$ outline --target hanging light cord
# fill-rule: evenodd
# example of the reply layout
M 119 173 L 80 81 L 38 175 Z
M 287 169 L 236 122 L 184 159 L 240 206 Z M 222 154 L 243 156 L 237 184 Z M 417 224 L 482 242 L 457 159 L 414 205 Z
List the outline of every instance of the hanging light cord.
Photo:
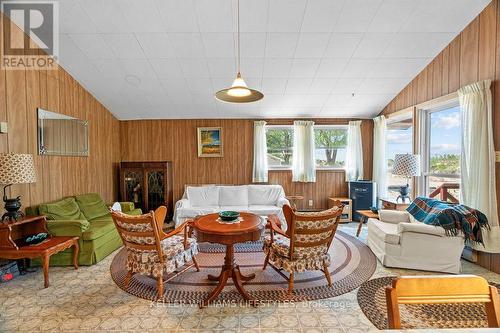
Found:
M 239 76 L 240 74 L 240 2 L 241 1 L 237 0 L 237 53 L 238 51 L 237 60 L 237 70 Z

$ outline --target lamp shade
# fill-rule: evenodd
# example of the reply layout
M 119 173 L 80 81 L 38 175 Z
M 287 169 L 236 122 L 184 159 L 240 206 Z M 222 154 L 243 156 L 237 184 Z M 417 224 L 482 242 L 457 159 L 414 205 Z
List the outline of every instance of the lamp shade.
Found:
M 0 154 L 0 184 L 21 184 L 32 183 L 36 182 L 36 174 L 33 157 L 31 154 L 19 154 L 10 153 L 6 154 Z
M 408 154 L 396 154 L 395 157 L 392 174 L 397 175 L 408 177 L 415 176 L 419 176 L 421 172 L 420 169 L 420 155 Z

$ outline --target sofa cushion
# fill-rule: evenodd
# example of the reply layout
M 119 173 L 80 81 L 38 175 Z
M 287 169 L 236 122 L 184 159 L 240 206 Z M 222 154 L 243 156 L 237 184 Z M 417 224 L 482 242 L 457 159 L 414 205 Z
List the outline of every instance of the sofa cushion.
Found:
M 105 218 L 99 219 L 99 218 L 91 221 L 88 229 L 82 235 L 83 240 L 94 240 L 112 231 L 117 230 L 111 218 Z
M 251 205 L 247 208 L 249 212 L 257 215 L 264 215 L 279 214 L 282 210 L 282 209 L 276 206 L 268 205 Z
M 177 217 L 180 218 L 190 218 L 195 217 L 199 215 L 204 215 L 219 212 L 220 208 L 217 206 L 210 206 L 206 207 L 185 207 L 177 209 Z
M 218 206 L 219 202 L 219 188 L 216 186 L 188 186 L 186 190 L 188 200 L 189 200 L 192 207 Z
M 261 205 L 276 206 L 280 198 L 284 197 L 284 193 L 283 188 L 279 185 L 248 185 L 248 205 Z
M 38 209 L 40 214 L 46 216 L 50 220 L 86 220 L 86 217 L 82 213 L 77 203 L 73 197 L 69 197 L 64 199 L 57 201 L 49 203 L 40 204 Z
M 376 219 L 370 218 L 368 221 L 368 230 L 369 232 L 386 243 L 398 245 L 400 240 L 400 235 L 398 232 L 398 224 L 382 222 Z
M 87 194 L 79 195 L 75 196 L 75 199 L 82 212 L 89 221 L 109 214 L 108 208 L 98 193 L 89 193 Z
M 248 206 L 248 186 L 219 186 L 219 206 Z

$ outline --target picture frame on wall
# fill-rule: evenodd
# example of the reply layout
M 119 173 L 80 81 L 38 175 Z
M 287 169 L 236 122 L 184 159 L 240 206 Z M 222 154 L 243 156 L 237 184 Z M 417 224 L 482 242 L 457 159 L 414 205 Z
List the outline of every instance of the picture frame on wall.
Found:
M 198 127 L 197 130 L 198 154 L 198 157 L 223 157 L 222 127 Z

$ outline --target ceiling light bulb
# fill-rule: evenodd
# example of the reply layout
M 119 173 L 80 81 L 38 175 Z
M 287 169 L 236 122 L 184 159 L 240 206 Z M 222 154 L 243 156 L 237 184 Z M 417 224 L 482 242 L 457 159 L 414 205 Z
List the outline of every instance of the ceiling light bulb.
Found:
M 247 86 L 245 82 L 241 77 L 239 74 L 236 79 L 234 81 L 231 87 L 227 92 L 228 95 L 236 97 L 243 97 L 251 95 L 251 91 L 247 88 Z

